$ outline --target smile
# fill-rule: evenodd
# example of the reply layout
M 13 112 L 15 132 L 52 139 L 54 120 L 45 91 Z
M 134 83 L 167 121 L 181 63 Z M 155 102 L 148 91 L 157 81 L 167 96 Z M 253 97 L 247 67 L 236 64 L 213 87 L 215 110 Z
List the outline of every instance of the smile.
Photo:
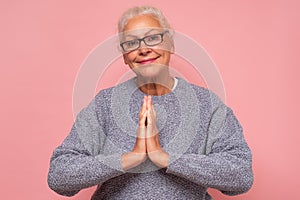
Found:
M 154 62 L 158 57 L 154 58 L 145 59 L 140 61 L 137 61 L 137 63 L 142 64 L 148 64 Z

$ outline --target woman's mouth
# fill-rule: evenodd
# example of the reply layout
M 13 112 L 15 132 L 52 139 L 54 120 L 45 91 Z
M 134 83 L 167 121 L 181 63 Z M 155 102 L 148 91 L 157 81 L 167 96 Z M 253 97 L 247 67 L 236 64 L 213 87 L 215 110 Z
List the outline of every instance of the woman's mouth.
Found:
M 137 62 L 140 64 L 148 64 L 154 62 L 158 57 L 154 58 L 144 59 Z

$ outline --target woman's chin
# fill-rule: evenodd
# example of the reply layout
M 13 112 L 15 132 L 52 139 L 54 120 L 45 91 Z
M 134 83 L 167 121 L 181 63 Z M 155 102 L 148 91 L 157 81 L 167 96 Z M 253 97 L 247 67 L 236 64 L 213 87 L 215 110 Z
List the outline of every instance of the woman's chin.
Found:
M 162 76 L 163 73 L 168 73 L 168 71 L 165 66 L 155 65 L 144 65 L 146 66 L 141 66 L 134 68 L 134 72 L 141 78 L 150 79 L 154 79 Z

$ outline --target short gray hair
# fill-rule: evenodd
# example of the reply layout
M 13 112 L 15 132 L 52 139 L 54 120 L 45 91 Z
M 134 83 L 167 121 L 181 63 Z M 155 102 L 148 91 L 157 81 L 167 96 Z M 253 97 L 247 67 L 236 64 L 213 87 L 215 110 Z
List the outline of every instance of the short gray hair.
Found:
M 120 18 L 118 24 L 118 29 L 119 33 L 123 32 L 125 27 L 129 20 L 135 17 L 142 15 L 152 15 L 160 24 L 164 29 L 170 29 L 170 26 L 167 20 L 163 14 L 160 10 L 154 7 L 148 6 L 141 6 L 139 7 L 133 7 L 124 12 L 122 16 Z

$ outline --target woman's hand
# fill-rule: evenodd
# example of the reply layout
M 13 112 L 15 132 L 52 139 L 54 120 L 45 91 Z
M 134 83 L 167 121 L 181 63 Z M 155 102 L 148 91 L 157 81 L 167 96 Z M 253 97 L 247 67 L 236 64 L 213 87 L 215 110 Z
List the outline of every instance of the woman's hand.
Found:
M 147 100 L 147 119 L 146 138 L 146 142 L 147 154 L 149 158 L 153 163 L 159 167 L 163 168 L 168 166 L 169 156 L 169 154 L 164 151 L 161 146 L 159 142 L 159 138 L 158 131 L 156 124 L 156 112 L 150 95 L 146 98 Z
M 146 160 L 147 156 L 146 147 L 146 124 L 147 110 L 147 106 L 146 97 L 144 97 L 142 106 L 139 115 L 139 126 L 137 132 L 136 142 L 134 146 L 132 151 L 128 153 L 122 155 L 121 162 L 122 160 L 122 166 L 123 170 L 127 170 L 136 166 L 137 166 Z
M 169 154 L 164 151 L 163 150 L 159 142 L 158 131 L 156 124 L 156 113 L 151 97 L 144 96 L 142 107 L 139 114 L 139 129 L 138 127 L 136 142 L 134 146 L 132 151 L 128 153 L 122 155 L 122 166 L 123 170 L 127 170 L 136 166 L 137 166 L 146 160 L 148 154 L 149 159 L 156 165 L 161 168 L 167 167 L 169 159 Z

